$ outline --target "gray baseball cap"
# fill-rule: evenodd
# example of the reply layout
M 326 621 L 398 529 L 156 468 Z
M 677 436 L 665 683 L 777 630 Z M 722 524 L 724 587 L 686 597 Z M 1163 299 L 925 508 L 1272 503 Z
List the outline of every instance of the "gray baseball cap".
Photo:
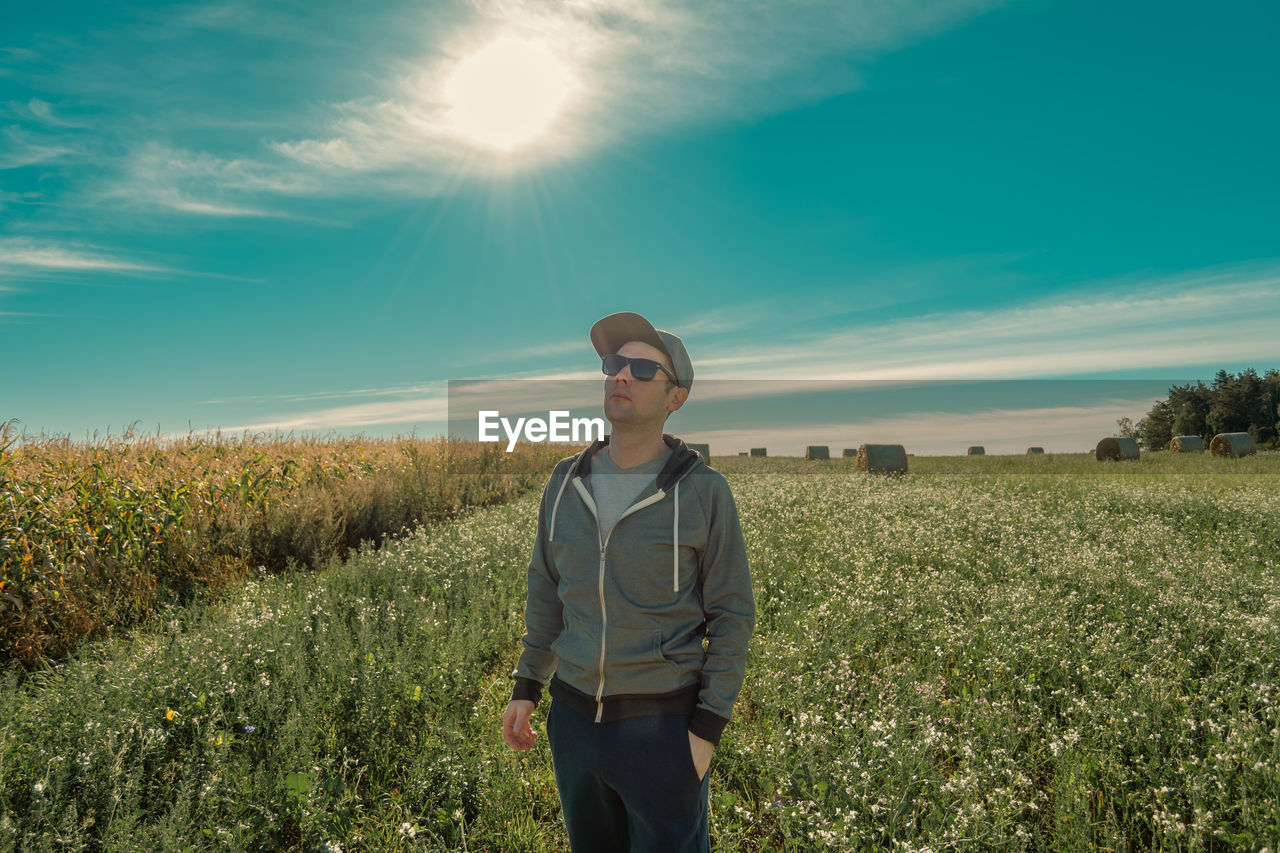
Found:
M 619 348 L 631 341 L 640 341 L 651 345 L 665 352 L 669 358 L 680 386 L 691 390 L 694 373 L 688 354 L 680 338 L 669 332 L 656 329 L 641 315 L 630 312 L 620 312 L 608 316 L 596 322 L 590 330 L 590 338 L 598 354 L 603 357 L 617 353 Z

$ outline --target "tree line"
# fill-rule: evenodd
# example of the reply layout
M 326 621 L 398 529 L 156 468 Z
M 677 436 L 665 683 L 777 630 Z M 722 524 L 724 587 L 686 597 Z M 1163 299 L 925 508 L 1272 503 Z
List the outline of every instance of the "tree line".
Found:
M 1202 382 L 1171 387 L 1168 398 L 1157 402 L 1136 425 L 1128 417 L 1118 420 L 1120 434 L 1134 439 L 1146 450 L 1167 449 L 1172 438 L 1179 436 L 1199 436 L 1206 440 L 1219 433 L 1248 432 L 1261 448 L 1280 449 L 1280 370 L 1270 369 L 1262 377 L 1251 367 L 1237 376 L 1221 369 L 1208 387 Z

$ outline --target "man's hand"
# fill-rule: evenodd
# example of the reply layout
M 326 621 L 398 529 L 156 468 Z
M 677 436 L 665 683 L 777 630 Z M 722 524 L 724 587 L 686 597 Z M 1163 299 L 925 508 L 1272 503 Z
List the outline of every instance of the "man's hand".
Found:
M 529 721 L 535 706 L 531 700 L 511 700 L 506 707 L 502 718 L 503 728 L 503 737 L 512 748 L 521 751 L 527 751 L 533 747 L 538 735 L 530 726 Z
M 691 753 L 699 779 L 705 778 L 714 752 L 714 744 L 690 732 L 688 734 Z

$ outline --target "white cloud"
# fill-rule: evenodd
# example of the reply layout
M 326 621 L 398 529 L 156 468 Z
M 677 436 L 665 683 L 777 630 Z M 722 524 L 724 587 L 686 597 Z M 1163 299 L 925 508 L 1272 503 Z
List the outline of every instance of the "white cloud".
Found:
M 34 192 L 17 193 L 4 191 L 0 191 L 0 210 L 7 206 L 19 205 L 32 203 L 39 199 L 39 194 Z
M 1275 329 L 1280 321 L 1280 266 L 1256 264 L 1208 271 L 1136 285 L 1133 281 L 1085 283 L 1086 296 L 1038 301 L 992 310 L 939 313 L 872 324 L 853 324 L 836 331 L 794 337 L 776 345 L 723 343 L 705 350 L 720 353 L 694 364 L 702 377 L 890 379 L 1023 378 L 1135 370 L 1172 370 L 1180 366 L 1276 359 Z
M 445 175 L 483 162 L 490 167 L 567 156 L 619 139 L 699 123 L 756 118 L 859 87 L 855 64 L 902 45 L 919 40 L 998 5 L 990 0 L 932 0 L 888 4 L 862 0 L 807 0 L 782 4 L 768 0 L 677 3 L 660 0 L 583 0 L 553 3 L 524 0 L 481 0 L 471 25 L 453 32 L 431 55 L 407 65 L 379 95 L 334 105 L 332 122 L 325 132 L 311 138 L 275 143 L 276 150 L 306 165 L 338 171 L 374 172 L 394 169 Z M 542 40 L 552 45 L 577 81 L 572 98 L 548 135 L 516 157 L 485 159 L 449 131 L 442 85 L 457 62 L 499 36 Z M 430 182 L 402 188 L 428 192 L 436 187 Z
M 448 400 L 442 393 L 416 399 L 366 403 L 322 409 L 284 415 L 271 416 L 253 423 L 219 427 L 225 433 L 352 429 L 391 424 L 438 424 L 442 431 L 447 418 Z
M 32 118 L 47 126 L 59 128 L 80 128 L 84 126 L 69 120 L 60 115 L 55 115 L 53 105 L 41 98 L 31 98 L 24 104 L 11 103 L 10 107 L 22 118 Z
M 198 401 L 202 404 L 220 404 L 252 402 L 294 403 L 328 399 L 346 399 L 356 397 L 379 397 L 418 398 L 424 395 L 437 395 L 445 385 L 439 381 L 377 388 L 352 389 L 333 391 L 321 391 L 292 394 L 270 395 L 256 395 Z
M 0 238 L 0 275 L 15 271 L 29 272 L 35 270 L 84 272 L 93 271 L 120 272 L 167 272 L 165 268 L 113 255 L 91 246 L 66 245 L 37 241 L 24 238 Z
M 60 160 L 76 153 L 74 149 L 62 143 L 42 135 L 33 134 L 17 126 L 8 126 L 3 129 L 4 142 L 0 147 L 0 170 L 13 169 Z
M 1100 282 L 1085 285 L 1093 294 L 1077 299 L 1042 300 L 1008 308 L 929 315 L 805 336 L 780 344 L 724 342 L 723 337 L 746 337 L 740 324 L 684 337 L 691 349 L 724 354 L 699 359 L 691 407 L 701 402 L 769 399 L 784 407 L 786 396 L 823 390 L 848 391 L 853 382 L 874 381 L 878 389 L 930 380 L 1043 378 L 1124 371 L 1182 381 L 1197 378 L 1175 374 L 1179 367 L 1257 361 L 1260 367 L 1272 367 L 1276 354 L 1274 330 L 1280 322 L 1280 268 L 1271 264 L 1205 270 L 1136 287 L 1134 283 Z M 1030 443 L 1061 451 L 1081 451 L 1113 431 L 1118 417 L 1139 417 L 1148 410 L 1155 397 L 1102 401 L 1091 407 L 924 414 L 850 424 L 808 426 L 769 431 L 770 441 L 800 453 L 804 444 L 867 441 L 909 442 L 922 453 L 953 453 L 956 442 L 987 444 L 989 452 L 1022 452 Z M 449 410 L 445 382 L 256 399 L 292 402 L 365 396 L 395 396 L 408 399 L 317 409 L 298 414 L 270 416 L 260 422 L 227 429 L 325 429 L 401 423 L 443 423 Z M 494 406 L 512 414 L 599 406 L 603 379 L 596 369 L 505 372 L 468 393 L 454 386 L 455 412 Z M 737 446 L 761 445 L 760 430 L 720 430 L 697 438 Z M 584 340 L 555 342 L 543 346 L 549 356 L 590 346 Z M 930 423 L 946 422 L 947 435 L 939 439 Z M 742 317 L 760 316 L 761 327 L 769 312 L 750 310 Z M 1099 396 L 1113 396 L 1101 385 Z
M 11 106 L 30 128 L 7 127 L 0 168 L 51 163 L 78 165 L 92 176 L 82 198 L 91 204 L 169 211 L 210 218 L 306 218 L 283 212 L 281 200 L 394 193 L 429 197 L 447 194 L 462 174 L 520 168 L 536 162 L 573 157 L 617 140 L 672 132 L 692 124 L 751 120 L 859 87 L 856 67 L 890 50 L 930 36 L 999 4 L 999 0 L 826 0 L 678 2 L 667 0 L 477 0 L 391 6 L 366 31 L 363 14 L 350 10 L 312 17 L 237 0 L 180 6 L 72 49 L 55 59 L 79 99 L 118 100 L 125 123 L 107 113 L 95 113 L 93 134 L 72 130 L 77 101 L 33 97 Z M 450 130 L 442 86 L 458 61 L 501 35 L 546 39 L 573 70 L 577 86 L 559 119 L 540 142 L 502 158 L 472 147 Z M 175 89 L 220 70 L 208 39 L 243 38 L 303 45 L 306 63 L 353 46 L 335 36 L 334 26 L 385 34 L 385 21 L 395 21 L 395 56 L 366 50 L 367 61 L 323 79 L 352 91 L 356 78 L 365 84 L 365 96 L 306 108 L 253 114 L 217 101 L 214 88 L 193 99 Z M 217 154 L 187 151 L 174 141 L 206 129 L 209 140 L 239 136 Z M 154 45 L 188 45 L 193 52 L 177 80 L 161 71 L 173 58 Z M 123 66 L 98 52 L 127 40 L 139 53 Z M 36 54 L 9 50 L 10 62 L 26 62 Z
M 125 158 L 122 176 L 100 190 L 101 199 L 144 207 L 159 207 L 182 212 L 221 218 L 297 218 L 294 214 L 263 206 L 247 205 L 241 199 L 266 194 L 311 195 L 319 189 L 315 179 L 301 171 L 246 158 L 221 158 L 205 153 L 193 153 L 172 148 L 152 141 Z
M 264 210 L 245 207 L 199 201 L 185 198 L 177 194 L 156 194 L 151 199 L 158 204 L 165 205 L 179 211 L 219 217 L 266 217 L 274 215 Z

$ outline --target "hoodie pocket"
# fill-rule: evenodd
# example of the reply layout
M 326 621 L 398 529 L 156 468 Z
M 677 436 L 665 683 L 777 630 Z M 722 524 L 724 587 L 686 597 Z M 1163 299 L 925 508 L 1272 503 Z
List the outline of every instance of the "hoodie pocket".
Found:
M 702 645 L 702 638 L 700 634 L 694 633 L 687 633 L 667 640 L 664 644 L 660 640 L 659 653 L 665 661 L 676 671 L 693 670 L 700 669 L 704 662 L 705 654 Z
M 609 675 L 608 693 L 643 693 L 660 692 L 671 689 L 672 676 L 678 672 L 678 667 L 662 655 L 662 633 L 660 629 L 651 625 L 610 628 L 606 654 L 606 669 Z
M 665 654 L 663 648 L 663 637 L 660 629 L 654 628 L 652 632 L 653 652 L 653 656 L 656 661 L 660 661 L 665 665 L 673 672 L 678 673 L 680 670 L 680 665 Z

